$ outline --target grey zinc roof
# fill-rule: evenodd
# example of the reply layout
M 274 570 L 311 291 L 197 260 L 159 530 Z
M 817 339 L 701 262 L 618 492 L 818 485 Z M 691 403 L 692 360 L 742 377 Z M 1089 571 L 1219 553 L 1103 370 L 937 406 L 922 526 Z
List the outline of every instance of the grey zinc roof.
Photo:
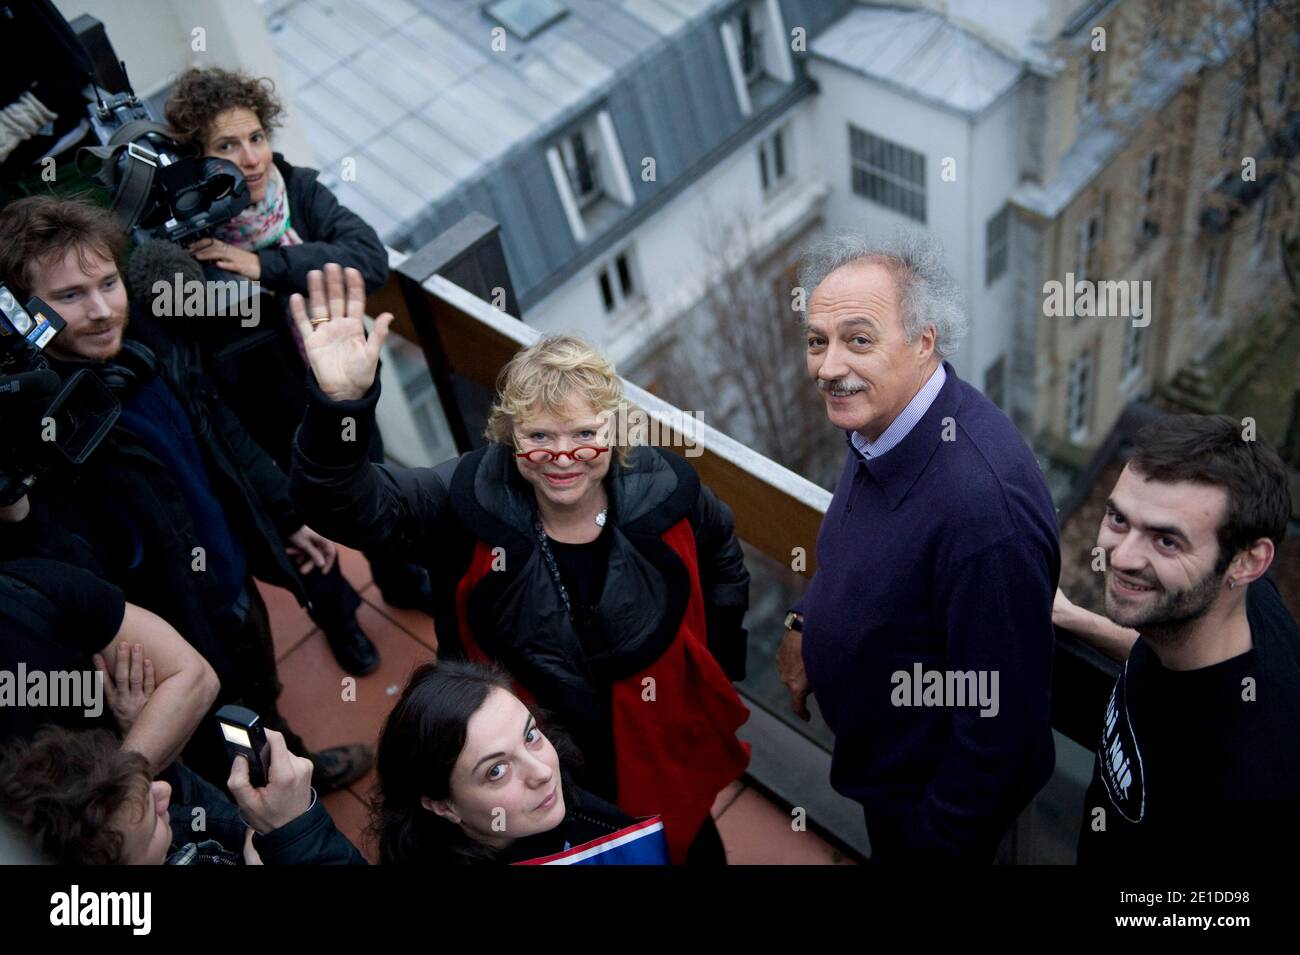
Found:
M 322 178 L 344 204 L 365 217 L 389 244 L 412 251 L 474 209 L 498 221 L 517 297 L 525 308 L 622 235 L 667 196 L 689 184 L 722 155 L 747 126 L 768 120 L 768 103 L 755 101 L 755 116 L 743 117 L 738 107 L 717 26 L 737 5 L 736 0 L 561 0 L 568 13 L 526 42 L 507 32 L 505 52 L 491 50 L 492 29 L 500 25 L 484 12 L 485 0 L 298 0 L 266 9 L 267 24 Z M 631 179 L 635 201 L 609 229 L 580 246 L 572 236 L 544 154 L 562 131 L 600 106 L 609 110 Z M 850 0 L 780 0 L 787 27 L 805 26 L 810 37 L 850 6 Z M 643 156 L 655 157 L 657 182 L 640 180 Z M 809 92 L 798 55 L 795 91 Z M 355 179 L 342 177 L 344 158 L 355 160 Z
M 809 45 L 813 55 L 945 107 L 971 115 L 989 106 L 1014 85 L 1023 70 L 1021 65 L 971 33 L 929 10 L 858 6 Z

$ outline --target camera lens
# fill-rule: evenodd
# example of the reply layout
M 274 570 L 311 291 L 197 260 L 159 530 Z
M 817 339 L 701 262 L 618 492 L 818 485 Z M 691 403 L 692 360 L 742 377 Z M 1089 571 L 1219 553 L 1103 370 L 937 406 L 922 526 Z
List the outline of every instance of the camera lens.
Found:
M 192 217 L 196 211 L 200 208 L 203 198 L 201 191 L 197 188 L 191 188 L 183 191 L 177 196 L 173 206 L 177 219 L 186 219 Z

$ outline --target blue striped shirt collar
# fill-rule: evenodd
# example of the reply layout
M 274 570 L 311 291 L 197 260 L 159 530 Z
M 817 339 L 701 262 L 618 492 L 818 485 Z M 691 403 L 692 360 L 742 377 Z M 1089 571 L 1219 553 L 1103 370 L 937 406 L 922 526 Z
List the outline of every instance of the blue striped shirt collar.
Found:
M 879 457 L 896 447 L 912 430 L 928 410 L 939 394 L 947 378 L 942 360 L 928 380 L 876 441 L 870 441 L 856 431 L 850 432 L 850 440 L 856 450 L 867 460 Z

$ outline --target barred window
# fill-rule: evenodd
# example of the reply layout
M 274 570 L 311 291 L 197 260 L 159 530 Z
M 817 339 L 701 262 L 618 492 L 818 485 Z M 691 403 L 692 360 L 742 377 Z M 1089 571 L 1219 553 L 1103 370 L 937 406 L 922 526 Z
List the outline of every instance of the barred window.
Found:
M 923 154 L 866 132 L 850 124 L 851 170 L 853 192 L 921 222 L 926 222 L 925 159 Z

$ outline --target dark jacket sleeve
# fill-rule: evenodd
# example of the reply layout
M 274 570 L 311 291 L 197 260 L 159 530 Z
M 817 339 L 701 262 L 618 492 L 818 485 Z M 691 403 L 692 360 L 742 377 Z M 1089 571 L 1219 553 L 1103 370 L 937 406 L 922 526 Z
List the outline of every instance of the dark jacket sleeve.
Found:
M 47 492 L 43 486 L 28 492 L 30 512 L 24 520 L 6 525 L 0 539 L 0 559 L 23 557 L 39 557 L 70 564 L 106 580 L 109 576 L 93 542 L 92 526 L 70 495 Z
M 950 708 L 951 735 L 938 772 L 927 786 L 918 805 L 903 822 L 908 849 L 917 857 L 991 861 L 1002 833 L 1051 775 L 1055 756 L 1050 721 L 1051 664 L 1055 644 L 1051 613 L 1055 589 L 1052 556 L 1046 545 L 1038 546 L 1031 535 L 1015 532 L 955 561 L 942 571 L 944 590 L 941 612 L 948 631 L 947 669 L 988 674 L 991 704 Z
M 366 861 L 350 840 L 340 832 L 321 802 L 314 798 L 310 809 L 293 821 L 268 833 L 253 835 L 253 846 L 265 865 L 366 865 Z
M 385 284 L 389 272 L 387 251 L 375 230 L 359 216 L 340 204 L 329 188 L 319 183 L 317 171 L 306 167 L 292 167 L 282 161 L 277 164 L 285 174 L 291 203 L 291 225 L 303 240 L 303 244 L 268 248 L 258 251 L 261 270 L 260 283 L 278 294 L 307 293 L 307 273 L 332 261 L 361 271 L 368 293 L 373 293 Z
M 745 678 L 748 634 L 742 623 L 749 601 L 749 574 L 745 565 L 743 552 L 734 532 L 734 523 L 730 509 L 707 487 L 702 484 L 693 519 L 705 608 L 709 650 L 732 681 L 739 681 Z
M 446 468 L 406 468 L 370 462 L 368 455 L 380 390 L 379 377 L 366 395 L 352 401 L 331 401 L 321 392 L 313 374 L 308 372 L 308 408 L 294 441 L 291 483 L 293 495 L 314 529 L 337 541 L 362 550 L 382 549 L 395 558 L 422 562 L 439 543 L 446 518 L 450 515 L 448 487 L 442 476 Z
M 235 414 L 218 397 L 209 386 L 206 404 L 212 422 L 232 455 L 234 462 L 252 488 L 265 512 L 282 538 L 286 539 L 304 525 L 304 521 L 291 495 L 288 477 L 268 454 L 256 443 Z

